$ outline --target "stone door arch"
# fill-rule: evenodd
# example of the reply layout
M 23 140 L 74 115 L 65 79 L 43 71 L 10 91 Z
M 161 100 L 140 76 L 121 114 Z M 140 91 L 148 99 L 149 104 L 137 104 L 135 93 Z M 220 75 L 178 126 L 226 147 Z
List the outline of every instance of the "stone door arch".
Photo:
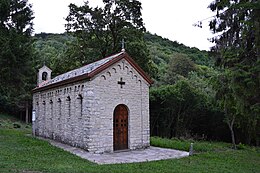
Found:
M 113 121 L 113 147 L 114 151 L 117 150 L 121 150 L 128 149 L 128 109 L 126 105 L 120 104 L 119 106 L 118 104 L 114 110 Z

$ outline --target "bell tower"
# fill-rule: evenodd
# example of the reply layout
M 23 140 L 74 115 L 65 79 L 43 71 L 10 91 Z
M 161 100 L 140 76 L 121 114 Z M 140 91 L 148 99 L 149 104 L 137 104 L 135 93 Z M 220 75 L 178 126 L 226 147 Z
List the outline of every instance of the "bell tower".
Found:
M 52 70 L 46 66 L 45 65 L 39 69 L 38 73 L 37 82 L 37 86 L 39 86 L 42 82 L 47 81 L 49 81 L 51 78 L 51 74 Z

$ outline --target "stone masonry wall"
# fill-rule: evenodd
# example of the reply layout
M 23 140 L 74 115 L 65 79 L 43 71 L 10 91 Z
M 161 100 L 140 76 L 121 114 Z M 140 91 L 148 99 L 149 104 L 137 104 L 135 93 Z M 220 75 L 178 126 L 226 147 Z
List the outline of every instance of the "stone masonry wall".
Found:
M 86 115 L 84 105 L 86 105 L 87 99 L 88 98 L 84 98 L 84 92 L 86 87 L 87 89 L 88 82 L 84 82 L 80 83 L 75 83 L 57 88 L 40 92 L 34 93 L 33 98 L 33 108 L 36 113 L 36 119 L 35 123 L 36 135 L 44 137 L 53 139 L 59 141 L 88 150 L 88 146 L 87 144 L 88 138 L 89 128 L 86 128 L 88 124 L 90 117 Z
M 144 148 L 150 146 L 149 107 L 149 85 L 129 63 L 123 59 L 97 75 L 89 81 L 84 81 L 67 85 L 49 90 L 38 92 L 33 94 L 33 108 L 36 114 L 36 119 L 35 123 L 36 135 L 49 138 L 82 148 L 91 152 L 99 153 L 108 152 L 113 152 L 113 113 L 116 106 L 120 104 L 125 104 L 128 108 L 128 116 L 129 120 L 128 133 L 128 143 L 129 149 L 133 149 Z M 117 83 L 122 79 L 126 84 L 121 86 Z
M 89 145 L 89 150 L 95 152 L 113 152 L 113 115 L 115 107 L 120 104 L 125 104 L 128 108 L 128 116 L 129 120 L 128 133 L 128 143 L 129 149 L 133 149 L 144 148 L 150 146 L 149 107 L 149 85 L 129 63 L 123 59 L 123 60 L 105 70 L 94 78 L 90 83 L 90 88 L 87 88 L 89 95 L 92 95 L 92 111 L 90 112 L 91 120 L 91 124 L 96 128 L 90 132 L 90 137 L 93 141 Z M 119 85 L 118 83 L 121 79 L 126 85 Z

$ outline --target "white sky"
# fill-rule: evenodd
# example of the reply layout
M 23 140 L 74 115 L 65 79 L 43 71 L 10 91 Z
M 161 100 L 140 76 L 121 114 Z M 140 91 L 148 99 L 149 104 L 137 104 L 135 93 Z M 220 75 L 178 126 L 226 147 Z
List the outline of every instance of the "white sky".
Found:
M 194 27 L 193 24 L 200 20 L 207 18 L 214 15 L 207 7 L 214 0 L 139 0 L 142 4 L 142 14 L 146 29 L 153 34 L 157 33 L 156 34 L 168 39 L 182 43 L 187 46 L 196 47 L 202 50 L 208 50 L 213 45 L 207 39 L 212 37 L 211 33 L 208 26 L 208 21 L 203 21 L 203 28 Z M 65 30 L 64 24 L 66 23 L 65 19 L 69 12 L 68 4 L 73 3 L 78 5 L 82 5 L 84 0 L 28 0 L 33 5 L 33 9 L 35 18 L 34 21 L 34 25 L 35 33 L 45 32 L 46 33 L 63 33 Z M 94 7 L 102 5 L 102 0 L 89 0 L 90 5 Z

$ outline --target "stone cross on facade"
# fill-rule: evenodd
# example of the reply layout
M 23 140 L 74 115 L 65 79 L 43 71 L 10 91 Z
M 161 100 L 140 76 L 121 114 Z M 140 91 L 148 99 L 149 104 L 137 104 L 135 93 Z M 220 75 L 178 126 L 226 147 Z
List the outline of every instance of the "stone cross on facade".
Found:
M 121 86 L 122 89 L 124 84 L 125 86 L 125 81 L 124 83 L 122 78 L 121 77 L 119 82 L 118 80 L 118 84 L 122 85 Z

